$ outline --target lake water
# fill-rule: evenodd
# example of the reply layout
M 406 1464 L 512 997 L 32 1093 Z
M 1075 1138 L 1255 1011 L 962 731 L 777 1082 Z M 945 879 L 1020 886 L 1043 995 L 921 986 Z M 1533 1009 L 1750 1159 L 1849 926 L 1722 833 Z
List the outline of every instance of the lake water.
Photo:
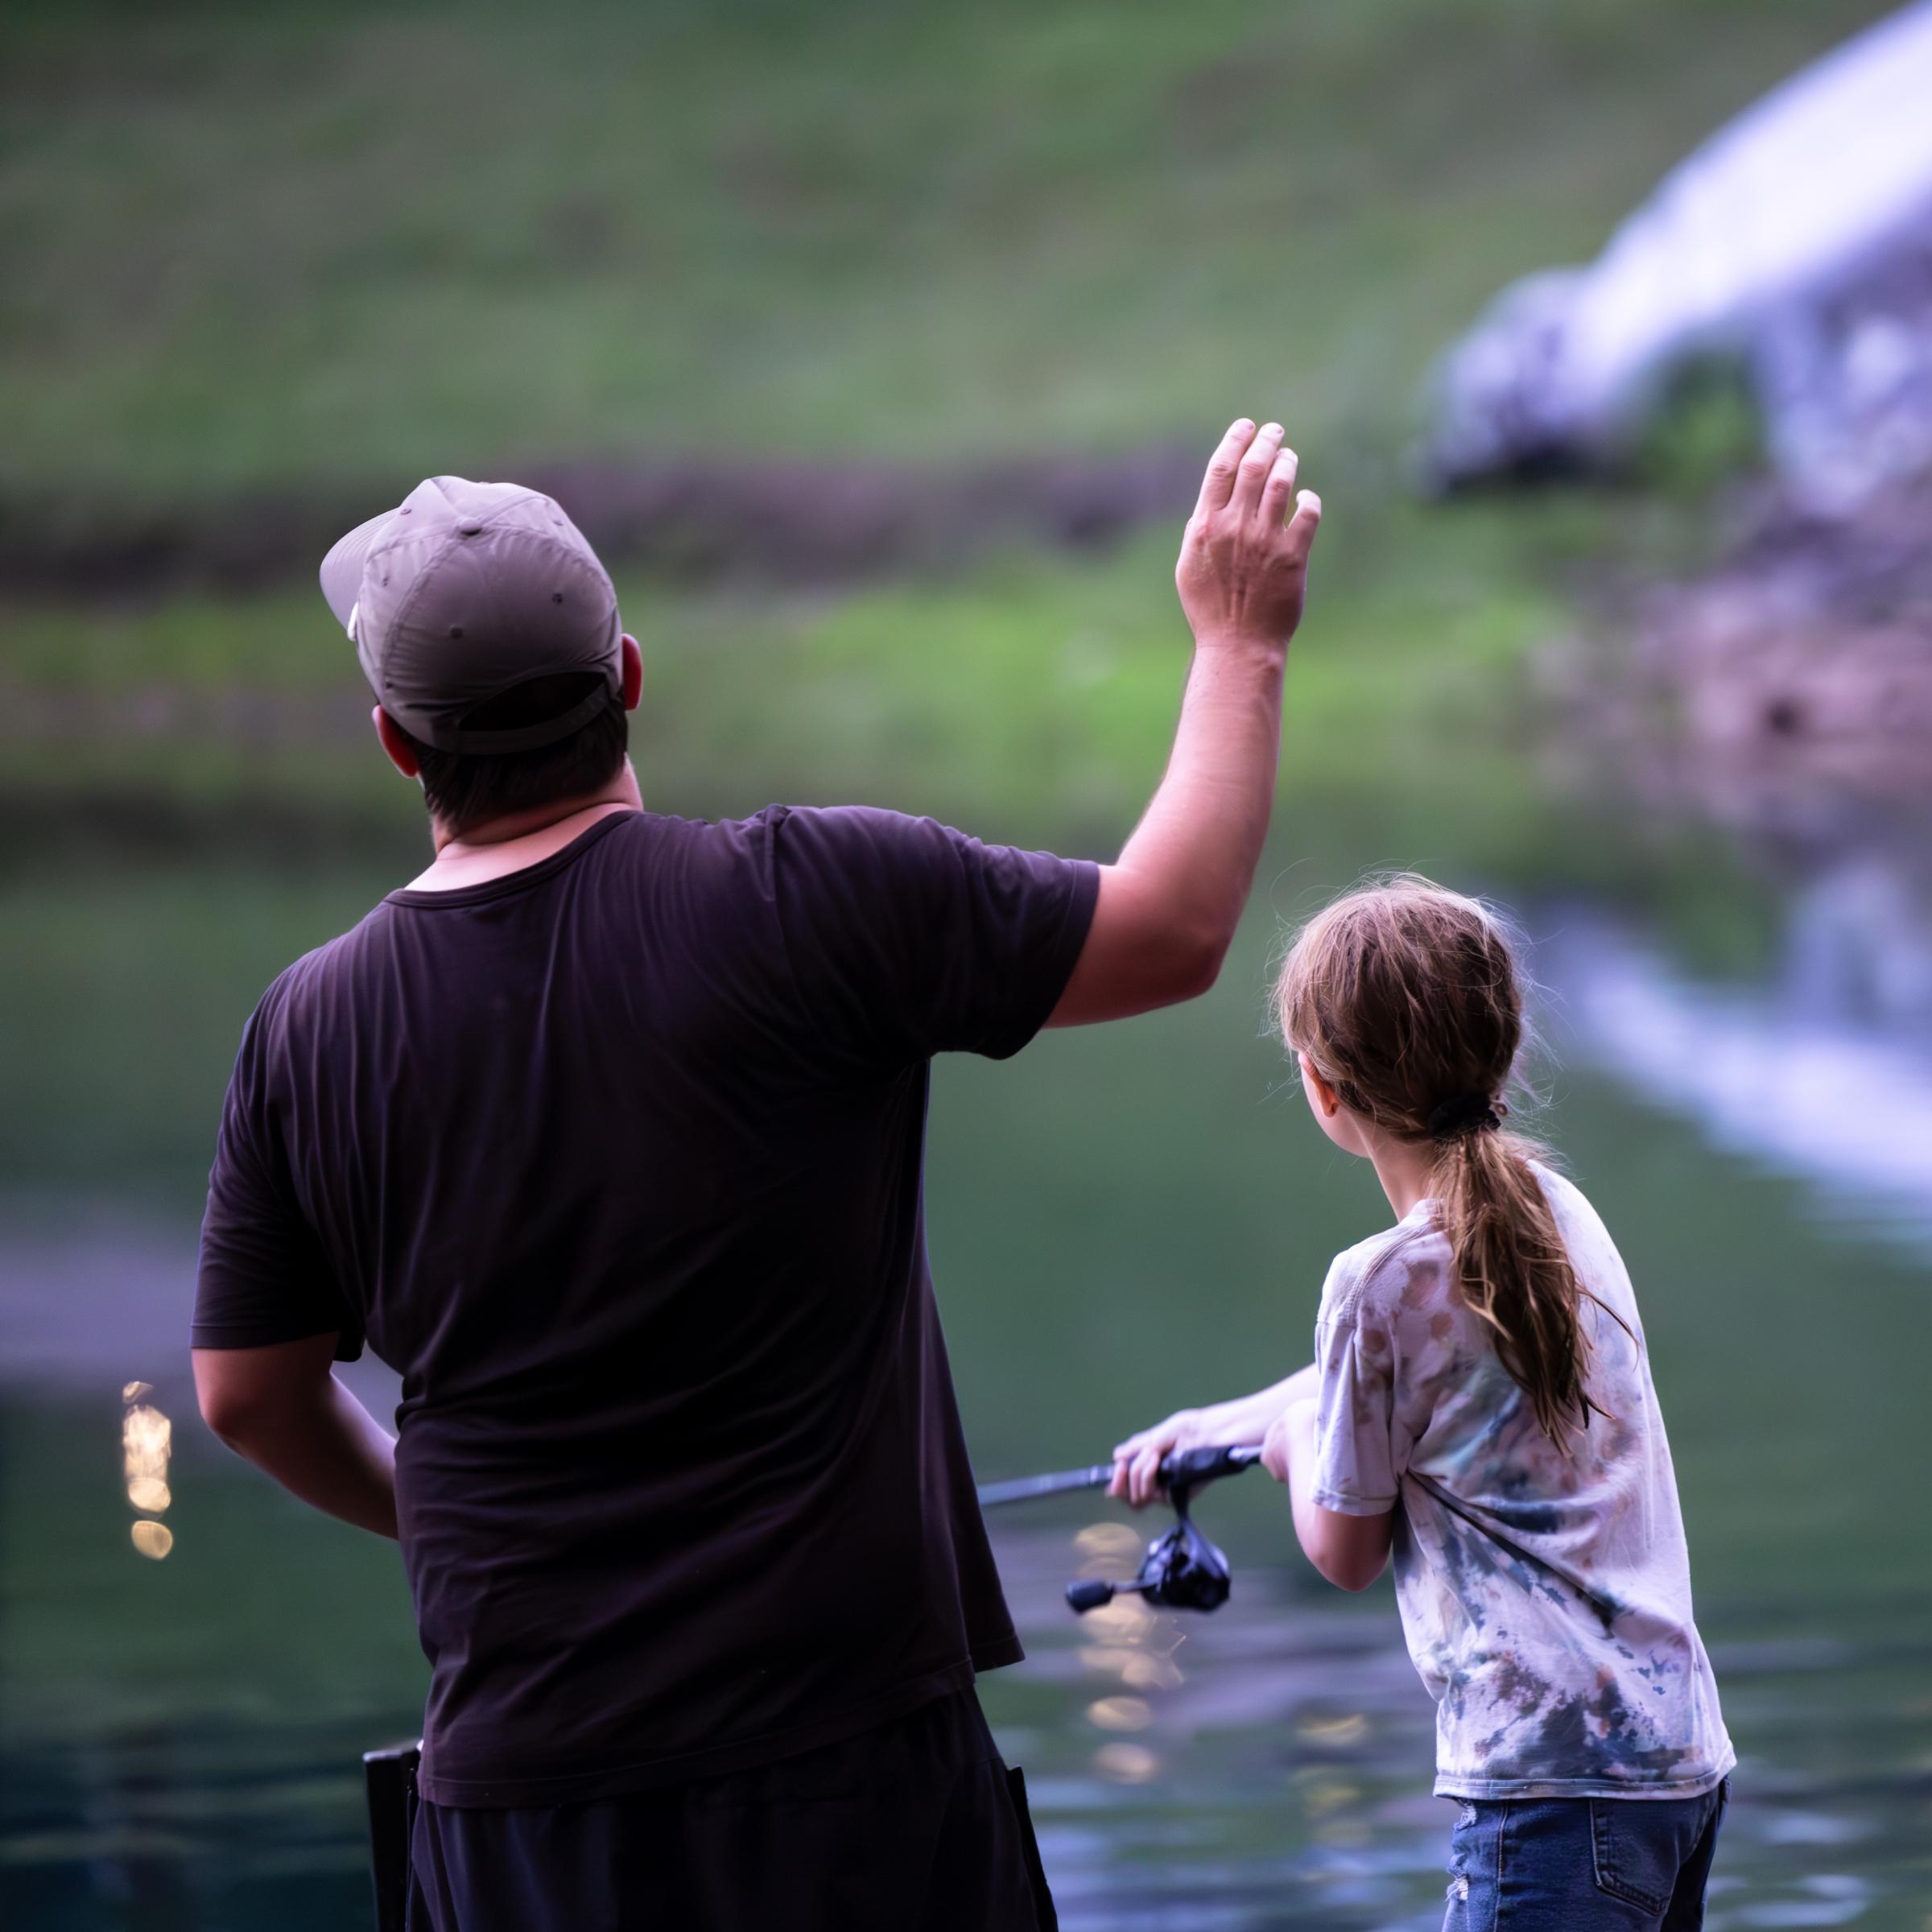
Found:
M 414 850 L 313 860 L 287 875 L 237 858 L 123 865 L 96 854 L 0 881 L 0 1063 L 6 1067 L 0 1206 L 0 1924 L 63 1932 L 354 1927 L 369 1922 L 358 1753 L 411 1732 L 424 1682 L 394 1550 L 301 1510 L 208 1439 L 193 1415 L 183 1344 L 200 1183 L 233 1042 L 254 995 L 286 960 L 348 923 L 411 861 Z M 1932 1359 L 1932 902 L 1918 846 L 1876 837 L 1771 861 L 1736 849 L 1647 894 L 1591 848 L 1499 881 L 1533 936 L 1560 1067 L 1546 1125 L 1622 1244 L 1644 1308 L 1688 1518 L 1699 1611 L 1741 1761 L 1711 1901 L 1713 1927 L 1932 1926 L 1932 1545 L 1923 1485 L 1926 1373 Z M 1304 1359 L 1326 1259 L 1385 1216 L 1373 1177 L 1316 1135 L 1258 1022 L 1277 921 L 1388 853 L 1290 804 L 1242 947 L 1211 1000 L 1132 1026 L 1046 1038 L 1009 1066 L 947 1063 L 937 1080 L 929 1183 L 935 1265 L 976 1462 L 985 1478 L 1096 1459 L 1126 1428 L 1281 1375 Z M 1030 1656 L 983 1687 L 1009 1756 L 1027 1769 L 1046 1860 L 1069 1929 L 1423 1928 L 1439 1923 L 1450 1806 L 1430 1797 L 1430 1713 L 1404 1654 L 1388 1585 L 1352 1600 L 1323 1587 L 1295 1553 L 1278 1489 L 1257 1474 L 1208 1492 L 1196 1513 L 1235 1563 L 1235 1596 L 1214 1616 L 1066 1611 L 1061 1587 L 1157 1526 L 1088 1497 L 1002 1513 L 997 1546 Z M 140 1492 L 172 1543 L 158 1557 L 137 1548 L 129 1476 L 167 1486 Z M 1429 861 L 1459 885 L 1489 882 L 1456 863 L 1452 824 Z

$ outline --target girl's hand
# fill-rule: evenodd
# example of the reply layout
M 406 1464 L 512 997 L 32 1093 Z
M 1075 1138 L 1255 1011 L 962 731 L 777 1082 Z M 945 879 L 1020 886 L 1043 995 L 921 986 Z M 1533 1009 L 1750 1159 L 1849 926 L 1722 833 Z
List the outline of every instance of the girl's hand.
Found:
M 1163 1458 L 1173 1451 L 1203 1445 L 1211 1439 L 1204 1410 L 1186 1410 L 1174 1413 L 1164 1421 L 1128 1438 L 1113 1450 L 1114 1472 L 1106 1493 L 1128 1502 L 1136 1509 L 1145 1507 L 1161 1493 L 1159 1465 Z

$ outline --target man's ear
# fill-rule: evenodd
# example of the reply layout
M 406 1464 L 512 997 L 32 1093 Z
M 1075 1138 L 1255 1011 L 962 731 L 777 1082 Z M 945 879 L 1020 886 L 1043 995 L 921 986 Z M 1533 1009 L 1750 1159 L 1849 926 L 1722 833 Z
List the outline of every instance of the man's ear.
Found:
M 394 720 L 379 705 L 372 712 L 372 720 L 379 741 L 386 756 L 402 775 L 412 780 L 419 777 L 420 768 L 412 744 Z
M 641 699 L 642 677 L 642 663 L 640 646 L 634 636 L 625 633 L 621 638 L 621 691 L 624 709 L 628 712 L 638 709 Z

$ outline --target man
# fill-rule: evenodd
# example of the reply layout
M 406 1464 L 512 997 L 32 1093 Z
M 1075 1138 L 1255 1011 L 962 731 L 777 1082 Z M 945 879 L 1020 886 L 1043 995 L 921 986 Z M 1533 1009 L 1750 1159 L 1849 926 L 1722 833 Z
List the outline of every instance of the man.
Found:
M 1021 1657 L 975 1501 L 924 1254 L 921 1165 L 930 1056 L 946 1050 L 1013 1055 L 1041 1027 L 1117 1019 L 1199 995 L 1213 982 L 1252 881 L 1273 797 L 1283 667 L 1319 514 L 1276 426 L 1232 425 L 1209 465 L 1176 574 L 1196 646 L 1169 768 L 1138 828 L 1110 867 L 985 846 L 934 824 L 870 810 L 786 811 L 712 825 L 646 813 L 624 745 L 642 670 L 602 567 L 554 502 L 515 486 L 435 478 L 336 545 L 321 577 L 377 696 L 376 734 L 392 763 L 423 786 L 436 857 L 419 879 L 274 983 L 244 1032 L 210 1180 L 193 1340 L 202 1414 L 222 1439 L 309 1503 L 401 1542 L 431 1676 L 412 1842 L 412 1924 L 474 1932 L 652 1926 L 996 1932 L 1054 1922 L 1028 1821 L 978 1710 L 973 1674 Z M 393 1441 L 331 1373 L 367 1340 L 404 1378 Z

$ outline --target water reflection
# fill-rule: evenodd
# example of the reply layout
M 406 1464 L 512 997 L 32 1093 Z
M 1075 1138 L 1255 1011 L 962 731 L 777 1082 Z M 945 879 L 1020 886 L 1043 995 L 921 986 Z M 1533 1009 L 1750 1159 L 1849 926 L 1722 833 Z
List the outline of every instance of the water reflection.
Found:
M 1100 1775 L 1120 1784 L 1142 1784 L 1150 1781 L 1160 1770 L 1160 1761 L 1154 1752 L 1141 1744 L 1126 1742 L 1112 1742 L 1101 1746 L 1093 1752 L 1092 1762 Z
M 157 1561 L 167 1557 L 175 1540 L 171 1529 L 156 1519 L 171 1506 L 172 1496 L 167 1479 L 172 1452 L 172 1424 L 164 1411 L 142 1399 L 152 1393 L 150 1383 L 136 1380 L 124 1385 L 122 1435 L 124 1483 L 128 1501 L 142 1517 L 130 1526 L 132 1546 L 142 1555 Z
M 1565 914 L 1538 958 L 1579 1051 L 1645 1099 L 1693 1118 L 1711 1144 L 1805 1179 L 1822 1209 L 1932 1247 L 1932 894 L 1918 887 L 1905 864 L 1868 853 L 1827 869 L 1795 893 L 1787 907 L 1778 969 L 1766 985 L 1716 983 L 1694 978 L 1643 933 L 1586 910 Z
M 134 1546 L 139 1554 L 151 1559 L 159 1560 L 166 1557 L 173 1547 L 173 1534 L 164 1524 L 142 1519 L 131 1525 L 130 1538 Z
M 1905 862 L 1863 857 L 1813 865 L 1786 902 L 1775 968 L 1756 983 L 1699 980 L 1656 934 L 1591 906 L 1533 918 L 1571 1025 L 1567 1053 L 1612 1066 L 1641 1108 L 1597 1091 L 1559 1129 L 1591 1133 L 1589 1179 L 1646 1245 L 1645 1306 L 1672 1326 L 1673 1435 L 1699 1556 L 1699 1607 L 1744 1764 L 1711 1909 L 1712 1932 L 1815 1923 L 1926 1932 L 1932 1885 L 1932 1648 L 1918 1450 L 1932 1277 L 1910 1250 L 1876 1250 L 1796 1218 L 1794 1199 L 1871 1206 L 1869 1164 L 1842 1151 L 1860 1108 L 1907 1154 L 1932 1148 L 1932 898 Z M 66 1932 L 366 1924 L 358 1752 L 410 1728 L 423 1684 L 392 1552 L 281 1500 L 195 1424 L 182 1334 L 212 1097 L 167 1116 L 188 1179 L 154 1212 L 135 1196 L 0 1198 L 0 1921 Z M 1158 1521 L 1092 1502 L 1001 1518 L 997 1546 L 1029 1658 L 985 1681 L 989 1713 L 1028 1781 L 1067 1932 L 1384 1932 L 1440 1925 L 1450 1807 L 1428 1795 L 1433 1724 L 1385 1592 L 1351 1600 L 1317 1583 L 1294 1560 L 1271 1484 L 1216 1490 L 1213 1530 L 1233 1557 L 1233 1599 L 1212 1617 L 1186 1617 L 1128 1597 L 1076 1619 L 1061 1595 L 1068 1576 L 1130 1574 Z M 1006 1067 L 947 1067 L 935 1113 L 932 1217 L 950 1341 L 975 1449 L 1000 1445 L 987 1476 L 1076 1461 L 1172 1402 L 1224 1393 L 1261 1353 L 1302 1347 L 1327 1255 L 1359 1235 L 1369 1182 L 1311 1152 L 1294 1111 L 1267 1103 L 1278 1068 L 1253 1043 L 1253 998 L 1273 934 L 1260 922 L 1212 1005 L 1137 1030 L 1058 1037 Z M 137 1000 L 76 1000 L 70 1028 L 117 1070 L 138 1062 L 150 996 L 171 969 L 148 954 Z M 251 991 L 313 935 L 254 927 L 259 882 L 234 881 L 236 976 Z M 193 1561 L 142 1567 L 139 1615 L 130 1612 L 128 1534 L 188 1532 Z M 1885 1181 L 1887 1216 L 1932 1228 L 1932 1179 L 1909 1161 Z M 1802 1184 L 1748 1180 L 1710 1145 L 1732 1147 Z M 396 1397 L 367 1360 L 347 1371 L 379 1414 Z M 224 1064 L 245 999 L 196 1052 Z M 109 1426 L 120 1430 L 120 1480 L 103 1461 Z M 1839 1322 L 1813 1324 L 1822 1280 Z M 1788 1084 L 1813 1054 L 1833 1071 Z M 313 919 L 316 881 L 289 890 Z

